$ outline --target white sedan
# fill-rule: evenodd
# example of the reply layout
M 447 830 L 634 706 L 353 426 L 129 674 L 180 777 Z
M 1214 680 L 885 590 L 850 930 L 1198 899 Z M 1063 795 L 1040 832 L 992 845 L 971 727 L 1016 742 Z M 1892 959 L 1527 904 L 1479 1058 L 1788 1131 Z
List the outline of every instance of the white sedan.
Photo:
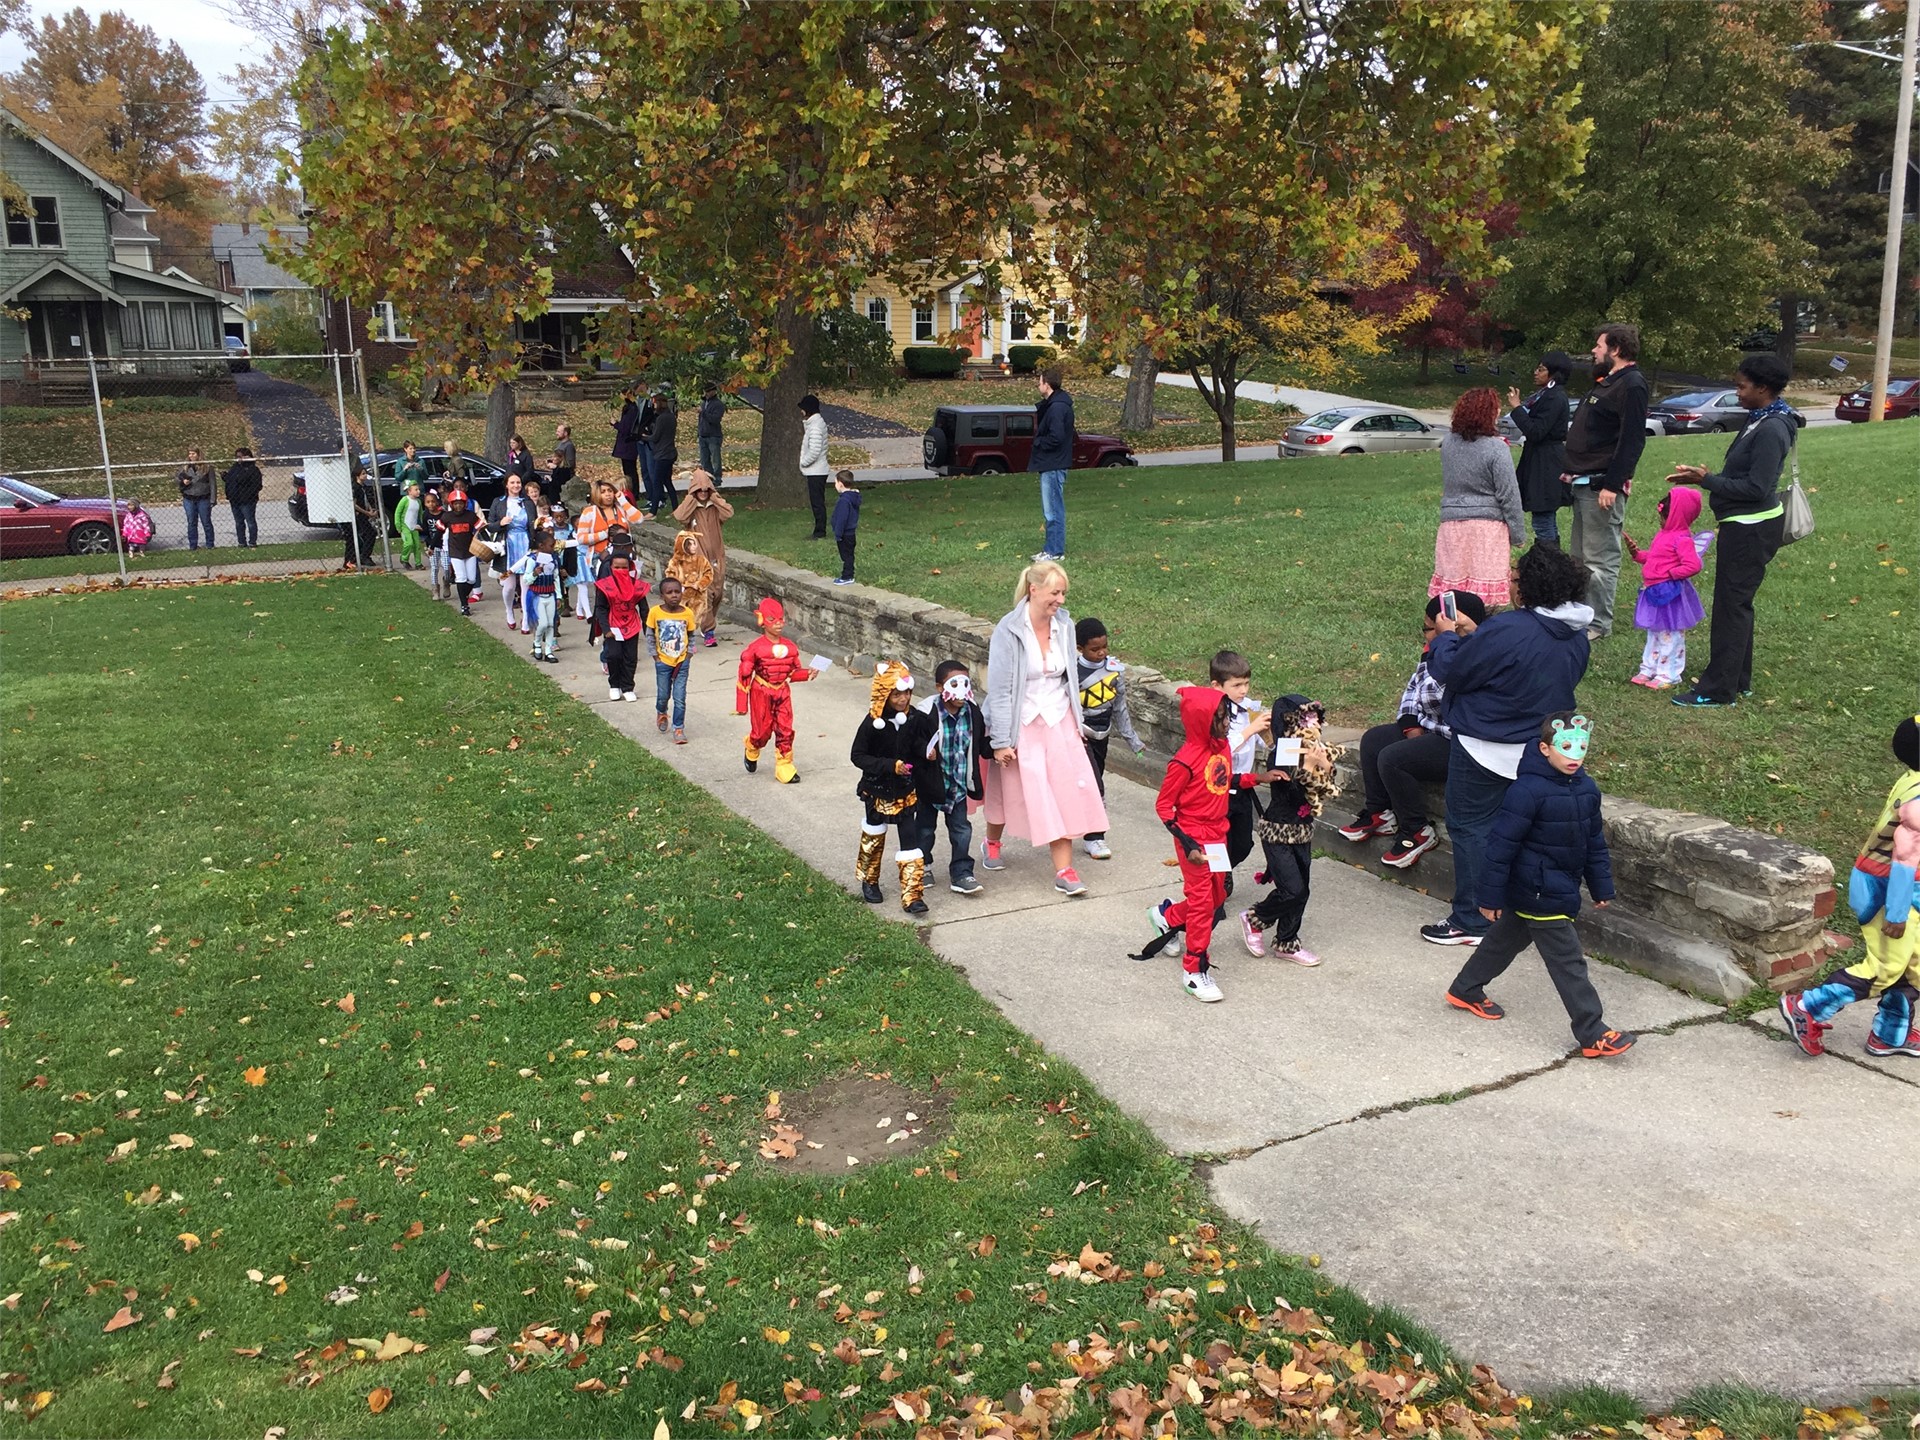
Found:
M 1404 410 L 1378 405 L 1350 405 L 1324 410 L 1287 429 L 1278 447 L 1281 458 L 1327 455 L 1375 454 L 1438 449 L 1446 429 L 1423 421 Z

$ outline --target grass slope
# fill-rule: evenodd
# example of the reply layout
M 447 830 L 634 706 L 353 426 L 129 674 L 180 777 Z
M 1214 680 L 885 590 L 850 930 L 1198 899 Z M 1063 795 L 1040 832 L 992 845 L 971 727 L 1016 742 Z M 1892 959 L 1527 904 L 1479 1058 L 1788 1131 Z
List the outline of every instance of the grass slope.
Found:
M 1225 646 L 1249 653 L 1259 694 L 1297 690 L 1326 700 L 1339 720 L 1359 725 L 1388 717 L 1417 655 L 1440 494 L 1437 453 L 1257 464 L 1076 472 L 1068 488 L 1071 610 L 1106 620 L 1118 654 L 1184 681 L 1205 677 L 1205 657 Z M 1698 810 L 1800 839 L 1830 854 L 1843 874 L 1889 783 L 1888 736 L 1915 701 L 1909 652 L 1920 607 L 1915 581 L 1920 427 L 1868 426 L 1806 431 L 1802 461 L 1820 528 L 1812 539 L 1782 551 L 1758 599 L 1757 696 L 1731 711 L 1683 712 L 1627 681 L 1638 666 L 1641 636 L 1630 627 L 1638 570 L 1627 562 L 1617 605 L 1622 627 L 1596 647 L 1580 700 L 1598 720 L 1593 768 L 1602 788 L 1648 802 Z M 1038 497 L 1032 476 L 870 486 L 863 500 L 858 573 L 864 581 L 996 619 L 1007 610 L 1018 569 L 1041 539 Z M 830 548 L 805 541 L 806 521 L 789 513 L 746 509 L 728 526 L 729 543 L 816 569 L 834 564 Z M 1717 462 L 1729 437 L 1679 437 L 1649 442 L 1627 530 L 1644 545 L 1654 532 L 1661 477 L 1674 462 Z M 1693 673 L 1706 663 L 1706 626 L 1689 636 Z
M 497 643 L 458 629 L 411 583 L 370 578 L 58 596 L 6 606 L 4 934 L 4 1289 L 0 1426 L 67 1435 L 363 1434 L 645 1434 L 697 1403 L 692 1428 L 847 1434 L 897 1394 L 1000 1396 L 1031 1380 L 1047 1407 L 1074 1403 L 1058 1382 L 1075 1371 L 1162 1394 L 1170 1366 L 1218 1335 L 1292 1354 L 1265 1317 L 1280 1295 L 1325 1314 L 1336 1332 L 1304 1345 L 1379 1343 L 1374 1371 L 1442 1363 L 1436 1341 L 1207 1216 L 1204 1192 L 1150 1137 L 999 1017 L 954 971 L 647 756 Z M 952 1133 L 924 1154 L 809 1182 L 756 1159 L 766 1099 L 854 1069 L 947 1097 Z M 1092 1286 L 1057 1271 L 1090 1243 L 1129 1273 Z M 428 1347 L 385 1364 L 338 1342 L 392 1333 Z M 1098 1328 L 1126 1352 L 1099 1366 L 1060 1347 Z M 1435 1401 L 1487 1388 L 1451 1369 L 1435 1375 Z M 1081 1402 L 1079 1428 L 1106 1414 L 1105 1398 Z M 368 1415 L 376 1387 L 394 1392 L 383 1421 Z M 1363 1393 L 1346 1365 L 1334 1401 Z M 139 1323 L 106 1330 L 123 1305 Z

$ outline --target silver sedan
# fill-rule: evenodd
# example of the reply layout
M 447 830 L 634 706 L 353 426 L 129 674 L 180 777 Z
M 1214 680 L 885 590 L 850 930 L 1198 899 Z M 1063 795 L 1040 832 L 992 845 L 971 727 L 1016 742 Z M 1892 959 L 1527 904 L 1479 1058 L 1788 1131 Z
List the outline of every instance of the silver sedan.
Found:
M 1281 458 L 1312 456 L 1390 453 L 1439 449 L 1445 428 L 1426 423 L 1410 413 L 1389 406 L 1351 405 L 1322 411 L 1287 429 L 1278 447 Z

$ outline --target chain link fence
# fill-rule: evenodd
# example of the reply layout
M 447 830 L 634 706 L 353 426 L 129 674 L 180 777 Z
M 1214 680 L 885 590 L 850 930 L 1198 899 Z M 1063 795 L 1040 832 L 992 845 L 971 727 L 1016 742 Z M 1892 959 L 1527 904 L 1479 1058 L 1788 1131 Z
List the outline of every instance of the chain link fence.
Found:
M 364 476 L 374 416 L 359 352 L 255 358 L 235 352 L 0 361 L 0 585 L 47 578 L 102 576 L 201 579 L 227 574 L 272 575 L 351 567 L 361 571 L 393 569 L 398 555 L 390 521 L 398 497 L 389 456 L 378 490 Z

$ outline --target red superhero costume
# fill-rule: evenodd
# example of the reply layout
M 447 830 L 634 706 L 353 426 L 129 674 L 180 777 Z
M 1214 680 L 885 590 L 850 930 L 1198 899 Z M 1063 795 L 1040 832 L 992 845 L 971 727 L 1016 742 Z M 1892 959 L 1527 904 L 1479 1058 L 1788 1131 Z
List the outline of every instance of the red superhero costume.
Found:
M 749 734 L 745 742 L 745 768 L 752 773 L 769 738 L 776 747 L 775 777 L 782 783 L 795 783 L 799 779 L 792 760 L 794 733 L 790 685 L 812 679 L 814 672 L 801 663 L 798 645 L 778 631 L 784 623 L 784 608 L 776 598 L 766 598 L 756 607 L 755 618 L 765 632 L 744 649 L 739 665 L 736 692 L 736 713 L 749 715 Z
M 1168 925 L 1185 931 L 1184 969 L 1191 974 L 1207 968 L 1207 953 L 1215 916 L 1224 904 L 1226 873 L 1211 870 L 1204 857 L 1204 845 L 1224 842 L 1227 835 L 1229 795 L 1235 789 L 1253 789 L 1257 776 L 1232 774 L 1229 740 L 1213 733 L 1225 692 L 1208 687 L 1182 687 L 1177 694 L 1186 741 L 1170 760 L 1156 803 L 1156 813 L 1172 834 L 1183 883 L 1183 900 L 1163 912 Z M 1201 862 L 1195 865 L 1188 852 L 1202 852 Z

